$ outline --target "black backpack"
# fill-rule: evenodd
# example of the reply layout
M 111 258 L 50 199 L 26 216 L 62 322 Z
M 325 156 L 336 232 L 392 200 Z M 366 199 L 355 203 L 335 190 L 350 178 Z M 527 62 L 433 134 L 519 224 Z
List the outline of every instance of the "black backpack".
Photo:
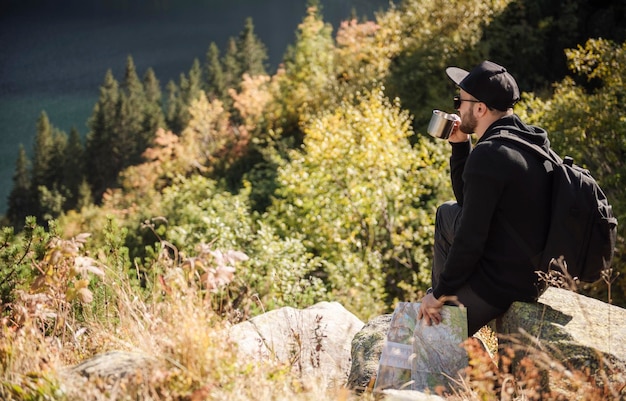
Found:
M 563 160 L 551 150 L 549 154 L 540 147 L 524 140 L 506 130 L 501 130 L 499 134 L 490 137 L 489 140 L 500 139 L 516 143 L 534 152 L 543 160 L 548 160 L 552 166 L 552 184 L 551 217 L 547 239 L 543 252 L 539 258 L 533 258 L 536 270 L 546 272 L 551 269 L 560 270 L 560 263 L 555 263 L 561 256 L 565 262 L 568 275 L 583 282 L 594 282 L 600 278 L 604 270 L 609 269 L 614 253 L 617 234 L 617 220 L 604 193 L 588 170 L 574 164 L 572 157 L 565 157 Z M 526 249 L 532 259 L 533 253 L 524 240 L 522 240 L 509 223 L 505 221 L 508 230 Z

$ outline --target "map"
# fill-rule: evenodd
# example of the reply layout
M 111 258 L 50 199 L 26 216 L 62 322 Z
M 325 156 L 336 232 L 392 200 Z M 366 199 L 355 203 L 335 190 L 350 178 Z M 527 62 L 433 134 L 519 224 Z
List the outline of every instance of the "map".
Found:
M 465 308 L 454 306 L 444 306 L 442 312 L 442 321 L 439 325 L 427 326 L 421 321 L 416 320 L 420 303 L 400 302 L 394 311 L 381 356 L 374 390 L 399 389 L 421 391 L 433 391 L 441 385 L 450 390 L 452 382 L 459 379 L 459 375 L 468 364 L 467 354 L 461 344 L 467 337 L 467 312 Z

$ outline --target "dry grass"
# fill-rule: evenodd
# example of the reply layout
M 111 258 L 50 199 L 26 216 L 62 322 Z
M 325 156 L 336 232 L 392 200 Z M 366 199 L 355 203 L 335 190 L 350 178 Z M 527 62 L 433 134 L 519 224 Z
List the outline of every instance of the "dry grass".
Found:
M 235 345 L 223 334 L 230 324 L 223 310 L 215 310 L 215 305 L 225 305 L 223 296 L 203 285 L 202 274 L 189 264 L 178 264 L 164 256 L 160 262 L 165 273 L 161 278 L 161 285 L 143 300 L 127 279 L 102 265 L 97 266 L 107 273 L 89 288 L 94 289 L 95 305 L 70 305 L 66 295 L 75 287 L 53 280 L 47 291 L 18 296 L 14 304 L 9 306 L 0 326 L 0 398 L 4 400 L 174 400 L 178 401 L 223 400 L 239 401 L 250 400 L 267 401 L 372 400 L 382 398 L 369 392 L 356 393 L 310 377 L 302 378 L 288 364 L 256 362 L 237 358 Z M 519 344 L 519 348 L 499 349 L 494 332 L 485 327 L 478 335 L 479 339 L 471 338 L 465 343 L 470 364 L 456 394 L 446 395 L 449 400 L 600 400 L 604 401 L 624 399 L 625 387 L 606 378 L 591 377 L 587 372 L 573 371 L 564 366 L 553 356 L 537 347 Z M 142 356 L 143 365 L 125 375 L 86 378 L 72 373 L 67 368 L 110 350 L 132 351 Z M 69 268 L 81 254 L 76 250 L 53 261 Z M 70 275 L 64 278 L 83 285 L 79 278 Z M 525 355 L 518 359 L 518 351 L 523 349 Z M 45 275 L 49 266 L 40 265 Z M 195 266 L 207 266 L 207 259 Z M 547 382 L 560 385 L 546 387 Z M 216 296 L 222 297 L 218 303 L 214 302 Z
M 187 264 L 179 266 L 165 256 L 161 261 L 166 272 L 161 279 L 161 284 L 147 299 L 143 299 L 127 280 L 104 266 L 106 274 L 97 284 L 105 295 L 98 298 L 97 289 L 95 298 L 105 307 L 74 306 L 61 322 L 52 309 L 53 305 L 64 305 L 64 310 L 68 310 L 65 295 L 57 292 L 55 301 L 48 297 L 21 297 L 9 308 L 12 312 L 2 320 L 0 343 L 0 399 L 5 400 L 189 400 L 336 400 L 369 399 L 370 395 L 358 396 L 345 389 L 331 386 L 322 379 L 304 378 L 293 372 L 290 366 L 276 362 L 261 362 L 237 359 L 236 348 L 224 334 L 230 324 L 222 312 L 214 309 L 214 298 L 224 296 L 208 289 L 199 278 L 203 275 Z M 128 372 L 101 377 L 94 375 L 88 379 L 71 372 L 68 367 L 111 350 L 130 351 L 141 356 L 145 365 Z M 83 309 L 79 320 L 75 312 Z M 203 264 L 196 260 L 198 268 Z

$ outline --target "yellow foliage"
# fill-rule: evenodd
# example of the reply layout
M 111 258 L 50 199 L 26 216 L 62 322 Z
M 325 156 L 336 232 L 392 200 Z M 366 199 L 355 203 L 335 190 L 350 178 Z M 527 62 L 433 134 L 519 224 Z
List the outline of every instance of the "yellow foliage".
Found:
M 270 82 L 270 77 L 265 75 L 250 77 L 249 74 L 244 74 L 240 85 L 242 90 L 238 93 L 235 89 L 229 89 L 229 95 L 233 98 L 234 102 L 233 106 L 238 110 L 245 123 L 246 129 L 253 132 L 259 121 L 263 116 L 267 103 L 272 100 L 272 95 L 267 87 Z

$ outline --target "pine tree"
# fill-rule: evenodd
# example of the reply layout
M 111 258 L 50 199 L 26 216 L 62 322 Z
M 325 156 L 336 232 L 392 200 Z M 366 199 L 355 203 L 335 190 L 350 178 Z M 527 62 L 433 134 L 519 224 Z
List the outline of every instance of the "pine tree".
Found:
M 48 181 L 43 185 L 49 188 L 55 188 L 60 190 L 64 187 L 67 169 L 65 167 L 67 156 L 66 152 L 68 145 L 68 137 L 66 133 L 53 127 L 52 136 L 52 143 L 50 163 L 48 175 Z
M 50 184 L 53 178 L 51 174 L 52 159 L 54 152 L 54 145 L 53 128 L 45 111 L 42 111 L 37 122 L 37 129 L 33 149 L 33 159 L 32 184 L 34 189 L 40 186 L 44 186 Z
M 195 59 L 189 72 L 188 77 L 181 73 L 179 85 L 177 87 L 172 81 L 168 85 L 168 104 L 167 121 L 169 126 L 172 131 L 180 134 L 186 127 L 191 117 L 188 109 L 192 101 L 198 99 L 202 90 L 202 69 L 198 59 Z
M 70 132 L 69 138 L 63 154 L 63 178 L 62 187 L 67 188 L 67 199 L 63 210 L 70 210 L 75 208 L 79 194 L 79 189 L 82 182 L 85 181 L 84 172 L 85 157 L 84 155 L 85 151 L 81 139 L 80 135 L 77 129 L 73 127 Z
M 218 99 L 223 101 L 227 93 L 224 73 L 220 59 L 220 53 L 216 44 L 213 41 L 210 45 L 206 55 L 206 63 L 205 67 L 206 73 L 206 79 L 205 92 L 209 100 Z
M 241 76 L 245 73 L 249 74 L 251 76 L 266 75 L 265 63 L 268 58 L 266 47 L 255 34 L 252 18 L 248 17 L 246 20 L 244 30 L 241 32 L 237 41 L 238 61 Z
M 46 113 L 42 112 L 37 124 L 37 132 L 33 152 L 33 163 L 31 191 L 34 204 L 31 214 L 41 220 L 48 220 L 57 217 L 62 210 L 62 204 L 66 195 L 62 186 L 64 170 L 63 165 L 65 149 L 67 145 L 67 135 L 51 125 Z
M 23 226 L 25 218 L 32 213 L 34 205 L 32 201 L 33 197 L 31 185 L 29 166 L 30 162 L 26 154 L 24 147 L 20 143 L 13 179 L 13 186 L 8 198 L 8 209 L 6 215 L 9 221 L 17 231 Z
M 225 88 L 227 90 L 231 88 L 238 88 L 242 74 L 242 68 L 239 60 L 240 58 L 236 40 L 233 38 L 229 38 L 227 50 L 222 60 Z M 226 104 L 227 99 L 223 99 Z
M 143 86 L 137 74 L 132 56 L 128 56 L 125 71 L 125 75 L 121 87 L 121 93 L 118 103 L 118 116 L 116 120 L 115 140 L 112 144 L 112 156 L 117 160 L 117 172 L 131 165 L 139 163 L 145 147 L 141 148 L 140 143 L 143 136 L 143 129 L 144 111 L 146 107 L 146 101 Z
M 193 62 L 186 81 L 186 85 L 181 84 L 180 86 L 182 95 L 186 105 L 189 106 L 193 100 L 197 100 L 200 96 L 200 92 L 202 89 L 202 69 L 199 61 L 196 57 Z
M 139 146 L 143 151 L 151 145 L 159 128 L 166 129 L 165 117 L 163 111 L 162 96 L 159 82 L 152 68 L 149 68 L 146 72 L 143 79 L 143 85 L 145 96 L 145 105 L 142 134 L 140 141 Z
M 85 207 L 92 204 L 93 200 L 91 189 L 89 185 L 86 180 L 83 180 L 80 185 L 77 194 L 75 209 L 79 211 Z
M 334 53 L 334 41 L 332 37 L 332 26 L 324 22 L 318 10 L 314 7 L 310 7 L 307 15 L 299 26 L 296 35 L 296 43 L 288 48 L 285 58 L 285 74 L 279 77 L 280 93 L 279 100 L 285 134 L 294 136 L 298 144 L 300 134 L 298 124 L 300 118 L 308 110 L 317 110 L 332 104 L 336 95 L 336 83 Z
M 171 131 L 179 135 L 181 134 L 184 128 L 183 124 L 180 120 L 180 111 L 184 107 L 183 104 L 179 89 L 174 81 L 169 81 L 167 87 L 168 96 L 167 103 L 166 121 L 168 126 Z M 183 74 L 182 73 L 180 79 L 182 82 L 185 78 Z
M 118 171 L 116 171 L 114 161 L 110 153 L 112 144 L 115 139 L 115 122 L 117 118 L 118 101 L 120 97 L 119 86 L 110 69 L 106 72 L 103 84 L 100 88 L 100 95 L 89 122 L 90 131 L 87 136 L 85 155 L 86 161 L 87 178 L 92 190 L 95 199 L 99 199 L 106 189 L 116 182 Z

